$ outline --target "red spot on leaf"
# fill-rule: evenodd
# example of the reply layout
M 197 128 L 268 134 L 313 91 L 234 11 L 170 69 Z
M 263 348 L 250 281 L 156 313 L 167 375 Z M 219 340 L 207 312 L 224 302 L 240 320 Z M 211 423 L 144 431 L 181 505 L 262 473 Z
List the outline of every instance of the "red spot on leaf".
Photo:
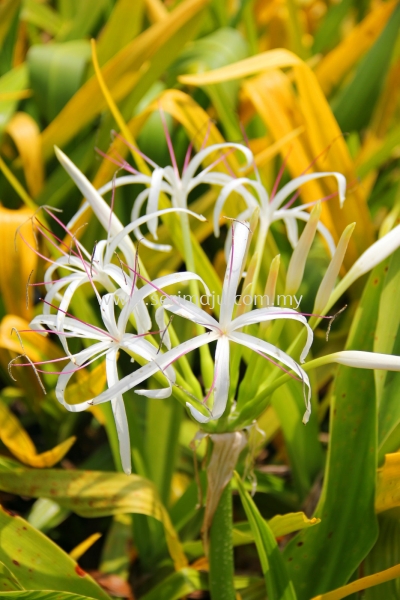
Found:
M 4 507 L 2 507 L 4 512 L 10 516 L 14 517 L 19 515 L 15 512 L 11 510 Z
M 83 577 L 87 574 L 85 572 L 78 564 L 75 567 L 75 572 L 79 575 L 77 576 Z
M 20 566 L 20 563 L 16 560 L 12 560 L 13 564 L 17 566 Z

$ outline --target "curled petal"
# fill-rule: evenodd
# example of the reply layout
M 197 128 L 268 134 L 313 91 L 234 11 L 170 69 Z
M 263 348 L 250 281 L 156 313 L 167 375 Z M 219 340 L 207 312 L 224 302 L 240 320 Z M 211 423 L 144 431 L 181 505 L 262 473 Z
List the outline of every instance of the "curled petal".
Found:
M 178 296 L 170 296 L 163 301 L 163 307 L 174 314 L 190 320 L 213 331 L 218 331 L 220 327 L 218 322 L 212 316 L 192 302 Z
M 303 417 L 303 422 L 307 424 L 311 413 L 311 385 L 307 374 L 294 359 L 284 352 L 273 345 L 257 338 L 244 333 L 234 332 L 229 335 L 230 339 L 255 351 L 272 357 L 278 361 L 286 365 L 300 377 L 304 385 L 308 387 L 308 392 L 305 396 L 306 411 Z
M 219 144 L 212 145 L 197 153 L 190 162 L 182 177 L 182 183 L 183 187 L 187 187 L 190 181 L 194 176 L 197 170 L 206 157 L 214 152 L 228 148 L 236 149 L 244 154 L 247 162 L 243 167 L 244 170 L 253 164 L 254 158 L 253 154 L 249 148 L 241 144 L 227 142 Z
M 236 331 L 236 330 L 251 324 L 280 319 L 288 319 L 297 321 L 306 326 L 307 332 L 307 340 L 300 357 L 300 362 L 303 363 L 309 351 L 313 341 L 313 332 L 305 317 L 294 310 L 289 308 L 265 307 L 267 308 L 256 309 L 238 317 L 231 323 L 230 331 Z
M 265 196 L 268 197 L 266 192 L 262 185 L 255 181 L 245 178 L 241 178 L 232 180 L 224 186 L 219 195 L 215 204 L 214 213 L 214 232 L 216 237 L 219 237 L 220 231 L 219 224 L 219 220 L 222 209 L 229 195 L 234 191 L 240 194 L 245 201 L 250 210 L 254 210 L 259 204 L 252 194 L 244 187 L 244 184 L 252 185 L 257 191 L 260 199 L 260 203 L 263 204 L 262 198 Z
M 286 184 L 275 196 L 271 203 L 271 209 L 275 211 L 280 207 L 286 198 L 301 186 L 309 181 L 326 177 L 331 176 L 335 177 L 338 183 L 339 200 L 341 207 L 345 201 L 346 183 L 346 179 L 342 174 L 335 172 L 319 172 L 298 177 Z

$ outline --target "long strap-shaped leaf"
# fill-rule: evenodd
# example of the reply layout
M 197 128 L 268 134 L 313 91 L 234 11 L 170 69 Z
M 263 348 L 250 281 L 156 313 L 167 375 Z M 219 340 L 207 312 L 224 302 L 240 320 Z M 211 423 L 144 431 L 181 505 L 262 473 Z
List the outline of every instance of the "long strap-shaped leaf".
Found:
M 262 518 L 256 505 L 245 489 L 239 475 L 235 473 L 236 482 L 243 506 L 253 534 L 266 584 L 267 592 L 269 600 L 296 600 L 296 594 L 292 582 L 289 578 L 286 568 L 274 536 L 266 521 Z
M 38 472 L 37 470 L 21 468 L 15 462 L 15 468 L 9 470 L 10 460 L 6 464 L 0 461 L 0 489 L 19 495 L 44 498 L 50 498 L 55 501 L 61 506 L 69 509 L 81 516 L 89 518 L 127 513 L 145 514 L 161 521 L 164 527 L 168 547 L 177 569 L 187 566 L 187 561 L 176 533 L 171 522 L 168 514 L 158 497 L 155 487 L 147 480 L 136 475 L 127 476 L 120 473 L 109 473 L 97 471 L 68 471 L 53 469 Z

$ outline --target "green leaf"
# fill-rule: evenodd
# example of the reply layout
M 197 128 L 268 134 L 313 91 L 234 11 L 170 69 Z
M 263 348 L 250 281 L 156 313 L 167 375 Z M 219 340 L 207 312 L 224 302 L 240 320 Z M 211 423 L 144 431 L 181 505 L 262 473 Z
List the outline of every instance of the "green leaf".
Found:
M 178 454 L 180 426 L 183 414 L 183 408 L 176 402 L 171 402 L 170 399 L 165 400 L 159 400 L 149 399 L 147 413 L 147 426 L 146 445 L 147 463 L 149 466 L 151 480 L 154 482 L 164 505 L 168 506 L 170 499 L 170 491 L 172 478 Z
M 6 0 L 0 4 L 0 48 L 2 47 L 5 39 L 12 24 L 14 18 L 18 10 L 22 0 Z
M 340 28 L 342 22 L 347 15 L 353 3 L 353 0 L 342 0 L 340 3 L 331 5 L 316 32 L 314 37 L 313 54 L 317 54 L 329 50 L 340 42 L 341 33 Z
M 146 64 L 162 46 L 164 54 L 169 55 L 165 50 L 165 45 L 170 43 L 173 37 L 179 34 L 181 29 L 187 27 L 189 22 L 198 20 L 200 12 L 203 8 L 206 0 L 186 0 L 170 13 L 167 19 L 152 26 L 127 45 L 108 61 L 102 70 L 105 82 L 115 102 L 118 102 L 129 94 L 135 86 L 137 80 L 133 75 L 145 66 L 145 70 L 150 65 Z M 106 106 L 105 100 L 100 92 L 96 77 L 92 77 L 85 83 L 43 133 L 43 151 L 45 158 L 53 155 L 53 144 L 63 147 L 85 126 L 91 122 Z
M 387 569 L 400 563 L 400 522 L 397 517 L 379 516 L 379 536 L 377 542 L 364 562 L 364 575 L 370 575 Z M 400 579 L 393 580 L 368 589 L 364 593 L 365 600 L 397 600 L 400 595 Z
M 63 24 L 63 27 L 58 31 L 57 39 L 64 41 L 71 40 L 80 40 L 88 35 L 93 34 L 101 19 L 106 12 L 108 4 L 108 0 L 78 0 L 80 1 L 75 3 L 75 9 L 70 16 L 69 20 Z
M 26 22 L 32 24 L 50 34 L 55 35 L 60 29 L 63 21 L 54 9 L 47 5 L 36 1 L 37 0 L 24 0 L 21 15 L 21 19 Z
M 179 58 L 170 70 L 171 74 L 176 76 L 187 73 L 196 73 L 216 69 L 241 60 L 248 56 L 248 46 L 243 37 L 236 29 L 222 28 L 203 38 L 192 43 L 180 54 Z M 214 85 L 207 86 L 203 89 L 209 97 L 223 125 L 227 139 L 235 139 L 242 136 L 237 115 L 237 104 L 240 84 L 237 80 Z
M 341 93 L 334 103 L 334 113 L 342 131 L 349 131 L 360 130 L 368 124 L 381 89 L 384 78 L 390 64 L 391 57 L 396 41 L 400 24 L 400 6 L 397 6 L 391 16 L 385 28 L 376 42 L 360 64 L 353 79 Z
M 10 591 L 21 590 L 23 589 L 19 582 L 13 574 L 4 564 L 0 562 L 0 594 L 1 596 L 1 591 L 8 592 Z
M 357 173 L 360 178 L 366 177 L 371 171 L 380 167 L 391 157 L 393 153 L 400 143 L 400 127 L 394 127 L 386 136 L 376 151 L 375 151 L 363 161 L 357 169 Z
M 388 354 L 392 354 L 397 337 L 400 324 L 400 313 L 397 298 L 397 294 L 400 287 L 400 250 L 397 250 L 391 257 L 385 278 L 381 295 L 379 306 L 378 320 L 374 340 L 374 352 Z M 378 404 L 380 404 L 383 391 L 387 377 L 387 371 L 375 371 L 375 382 L 377 393 Z
M 27 521 L 0 508 L 0 527 L 2 534 L 2 541 L 0 549 L 0 560 L 13 575 L 22 587 L 29 590 L 42 590 L 42 589 L 80 593 L 99 600 L 109 600 L 109 596 L 100 588 L 94 580 L 79 567 L 75 561 L 71 558 L 53 542 L 44 535 L 33 528 Z M 49 598 L 54 597 L 54 592 L 49 592 Z M 46 598 L 37 594 L 37 598 Z M 18 595 L 21 592 L 13 592 Z
M 171 575 L 162 581 L 149 592 L 142 597 L 142 600 L 177 600 L 195 591 L 208 589 L 208 576 L 194 569 L 186 568 Z
M 323 467 L 323 455 L 321 445 L 318 439 L 318 432 L 317 411 L 314 410 L 309 421 L 305 427 L 301 420 L 305 410 L 302 386 L 296 381 L 292 381 L 274 391 L 271 399 L 271 403 L 279 419 L 285 438 L 288 455 L 297 491 L 302 499 L 311 489 L 316 477 Z
M 284 551 L 297 593 L 300 600 L 308 600 L 317 594 L 329 591 L 346 583 L 374 544 L 377 533 L 377 528 L 374 504 L 376 469 L 376 406 L 373 371 L 340 367 L 335 377 L 332 391 L 330 441 L 323 491 L 315 515 L 321 519 L 320 526 L 303 531 L 290 541 Z M 346 350 L 372 351 L 377 317 L 377 305 L 383 285 L 388 259 L 374 269 L 367 284 L 353 321 Z
M 39 106 L 45 119 L 49 121 L 55 118 L 69 100 L 80 89 L 86 66 L 90 57 L 90 44 L 85 39 L 62 44 L 40 45 L 32 46 L 28 53 L 28 65 L 31 83 Z
M 140 33 L 144 9 L 144 0 L 136 0 L 133 4 L 131 0 L 118 0 L 115 4 L 114 8 L 110 16 L 101 33 L 97 43 L 97 51 L 99 64 L 102 65 L 136 37 Z
M 296 600 L 296 594 L 292 583 L 274 536 L 270 528 L 261 516 L 257 507 L 248 493 L 247 493 L 239 475 L 235 472 L 235 477 L 241 500 L 253 534 L 265 579 L 268 597 L 271 600 Z
M 92 600 L 92 597 L 84 595 L 72 593 L 62 592 L 57 592 L 45 590 L 36 590 L 34 591 L 19 591 L 7 592 L 7 594 L 0 594 L 0 595 L 10 599 L 25 600 Z
M 11 94 L 20 92 L 28 87 L 28 72 L 25 64 L 23 64 L 3 75 L 0 79 L 0 135 L 1 135 L 16 109 L 19 101 L 17 97 L 13 98 Z M 1 99 L 3 95 L 5 99 Z M 6 98 L 10 95 L 10 99 Z

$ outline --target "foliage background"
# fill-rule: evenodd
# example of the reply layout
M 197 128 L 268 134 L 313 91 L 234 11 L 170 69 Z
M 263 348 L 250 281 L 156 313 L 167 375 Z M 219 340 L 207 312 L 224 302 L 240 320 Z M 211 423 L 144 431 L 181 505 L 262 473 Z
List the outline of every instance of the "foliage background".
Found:
M 118 596 L 170 600 L 194 593 L 207 598 L 207 563 L 199 538 L 203 509 L 197 509 L 197 486 L 190 443 L 197 429 L 174 399 L 160 402 L 127 395 L 135 471 L 156 486 L 141 489 L 142 515 L 135 499 L 135 479 L 128 483 L 119 470 L 115 433 L 107 407 L 83 414 L 66 414 L 54 398 L 55 376 L 45 375 L 45 398 L 32 371 L 19 369 L 16 382 L 11 379 L 6 366 L 22 349 L 11 328 L 23 329 L 40 307 L 39 292 L 26 303 L 26 285 L 32 270 L 36 281 L 43 281 L 43 263 L 19 241 L 15 253 L 14 232 L 38 206 L 49 205 L 62 209 L 64 223 L 77 211 L 83 199 L 54 156 L 53 144 L 60 146 L 97 187 L 111 179 L 116 167 L 94 152 L 95 146 L 106 152 L 111 142 L 110 131 L 119 127 L 100 88 L 92 65 L 90 39 L 94 38 L 105 83 L 142 151 L 161 165 L 170 161 L 158 109 L 160 102 L 166 114 L 178 160 L 182 164 L 189 139 L 199 148 L 208 118 L 212 118 L 211 140 L 243 141 L 244 128 L 266 188 L 271 189 L 283 160 L 287 160 L 284 181 L 300 175 L 311 163 L 314 171 L 339 171 L 347 177 L 349 191 L 342 211 L 336 201 L 324 203 L 322 219 L 337 239 L 347 224 L 357 223 L 346 258 L 345 269 L 375 240 L 399 221 L 400 204 L 399 185 L 400 8 L 397 2 L 298 0 L 165 0 L 0 0 L 0 201 L 1 294 L 0 363 L 2 371 L 0 484 L 2 505 L 22 515 L 28 523 L 1 511 L 0 583 L 11 597 L 45 598 L 43 590 L 66 591 L 65 598 Z M 301 423 L 301 396 L 291 383 L 276 390 L 258 424 L 265 434 L 253 444 L 258 492 L 254 499 L 264 519 L 304 510 L 291 529 L 269 523 L 278 540 L 299 600 L 304 600 L 400 562 L 398 500 L 383 498 L 386 474 L 392 486 L 398 485 L 398 472 L 381 472 L 376 492 L 376 474 L 386 455 L 400 450 L 399 376 L 329 366 L 318 370 L 313 382 L 318 409 L 306 430 Z M 330 335 L 330 349 L 353 348 L 398 354 L 399 250 L 349 291 L 347 310 Z M 241 504 L 235 494 L 236 588 L 242 599 L 265 598 L 265 588 L 257 555 Z M 315 293 L 327 264 L 325 250 L 317 242 L 310 255 L 302 288 L 305 311 L 311 310 Z M 212 218 L 206 224 L 194 223 L 194 232 L 218 275 L 224 272 L 222 242 L 212 239 Z M 62 356 L 59 347 L 49 340 L 23 337 L 24 350 L 34 361 Z M 142 249 L 151 275 L 173 271 L 182 263 L 178 252 L 154 255 Z M 165 540 L 171 522 L 191 565 L 174 571 Z M 278 247 L 286 266 L 291 252 L 281 226 L 275 226 L 262 266 L 266 270 Z M 330 178 L 305 185 L 300 200 L 311 201 L 335 192 Z M 102 387 L 105 374 L 97 370 L 83 376 L 76 389 L 82 397 Z M 366 598 L 399 598 L 398 579 L 364 593 Z M 192 200 L 196 210 L 210 217 L 216 193 L 207 189 Z M 123 189 L 115 209 L 127 223 L 135 189 Z M 80 234 L 87 248 L 101 235 L 100 225 L 93 218 Z M 91 303 L 82 291 L 75 305 L 84 319 L 96 321 Z M 314 344 L 315 357 L 325 352 L 323 331 Z M 38 549 L 43 555 L 32 576 L 28 568 Z M 317 514 L 320 524 L 310 522 L 325 478 Z M 75 558 L 100 584 L 81 574 Z M 154 507 L 154 488 L 166 509 Z M 93 483 L 91 471 L 110 473 Z M 248 380 L 241 393 L 257 395 Z M 22 570 L 17 554 L 21 548 L 27 562 Z M 75 471 L 90 471 L 74 484 Z M 170 236 L 165 224 L 160 233 L 161 242 Z M 203 461 L 206 448 L 198 447 L 198 460 Z M 126 148 L 117 141 L 113 144 L 128 157 Z M 29 243 L 35 245 L 33 234 L 26 228 Z M 293 540 L 288 532 L 303 529 Z M 237 469 L 243 474 L 244 458 Z M 26 537 L 19 548 L 21 531 Z

